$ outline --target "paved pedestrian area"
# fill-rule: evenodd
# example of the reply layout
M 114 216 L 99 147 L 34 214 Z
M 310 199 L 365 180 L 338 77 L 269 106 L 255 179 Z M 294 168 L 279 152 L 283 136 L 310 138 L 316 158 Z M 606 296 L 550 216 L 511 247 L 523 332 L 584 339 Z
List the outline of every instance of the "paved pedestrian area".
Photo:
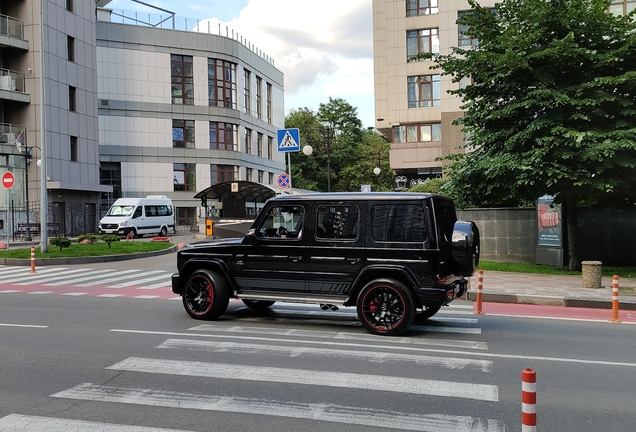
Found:
M 550 304 L 568 306 L 609 307 L 612 299 L 612 285 L 613 281 L 611 277 L 602 277 L 602 288 L 583 288 L 582 277 L 577 275 L 571 276 L 493 272 L 484 272 L 483 301 L 490 301 L 541 304 Z M 636 309 L 636 278 L 619 278 L 619 287 L 635 291 L 631 293 L 624 293 L 619 295 L 619 301 L 629 307 L 633 305 Z M 469 299 L 474 301 L 477 291 L 478 277 L 476 273 L 470 280 Z M 585 302 L 589 304 L 581 304 Z

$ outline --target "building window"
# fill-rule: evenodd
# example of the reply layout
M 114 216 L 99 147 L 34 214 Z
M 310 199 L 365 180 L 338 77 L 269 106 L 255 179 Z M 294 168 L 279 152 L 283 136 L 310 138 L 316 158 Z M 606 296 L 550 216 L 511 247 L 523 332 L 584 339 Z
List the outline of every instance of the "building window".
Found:
M 74 10 L 74 0 L 66 0 L 66 10 L 70 12 L 73 12 Z
M 229 165 L 210 165 L 210 173 L 211 185 L 231 181 L 238 179 L 238 167 L 233 166 Z
M 257 156 L 260 158 L 264 157 L 263 156 L 263 134 L 261 133 L 257 133 Z
M 432 53 L 439 54 L 439 33 L 437 28 L 432 28 L 430 29 L 426 29 L 407 31 L 407 59 L 418 54 L 425 53 Z M 425 60 L 423 58 L 419 61 Z
M 408 107 L 411 108 L 434 107 L 441 105 L 440 75 L 424 75 L 420 76 L 408 76 Z
M 194 105 L 194 91 L 193 68 L 193 56 L 175 55 L 171 55 L 171 86 L 172 104 L 190 105 Z
M 70 136 L 70 161 L 74 162 L 78 162 L 79 161 L 78 150 L 78 138 L 75 136 Z
M 172 120 L 172 130 L 173 148 L 195 148 L 195 122 L 191 120 Z
M 197 207 L 177 207 L 176 210 L 176 225 L 178 226 L 191 227 L 192 230 L 198 230 L 198 222 Z
M 113 190 L 113 193 L 101 192 L 100 217 L 103 217 L 116 199 L 121 198 L 121 163 L 105 162 L 100 163 L 100 184 L 112 186 Z
M 269 182 L 268 184 L 273 185 L 274 183 L 274 174 L 270 172 L 269 174 L 268 172 Z
M 269 160 L 273 160 L 273 138 L 269 136 L 268 137 L 268 141 L 267 145 L 268 151 L 268 158 Z
M 268 83 L 266 85 L 266 122 L 270 124 L 272 123 L 272 85 Z
M 251 168 L 246 168 L 246 180 L 249 181 L 253 181 L 253 169 Z
M 458 24 L 458 47 L 464 47 L 475 46 L 478 44 L 478 40 L 473 38 L 467 34 L 468 32 L 468 26 L 466 25 Z M 473 11 L 458 11 L 458 20 L 464 14 L 470 13 Z
M 251 75 L 250 70 L 244 69 L 244 112 L 249 115 L 251 114 L 251 95 L 250 91 L 251 83 Z
M 245 128 L 245 150 L 246 154 L 252 154 L 252 131 L 251 129 Z
M 76 87 L 70 86 L 69 87 L 69 111 L 71 111 L 75 112 L 76 110 Z
M 237 91 L 236 64 L 218 59 L 208 59 L 208 85 L 209 105 L 222 107 L 236 109 L 237 99 Z
M 76 39 L 71 36 L 67 36 L 67 60 L 73 62 L 75 62 L 75 40 Z
M 393 143 L 422 142 L 440 142 L 442 139 L 442 134 L 441 123 L 433 123 L 429 124 L 418 124 L 395 126 L 393 128 Z
M 210 122 L 209 126 L 210 136 L 210 149 L 228 150 L 233 151 L 238 151 L 238 126 L 234 124 L 219 122 Z
M 626 15 L 635 9 L 636 9 L 636 0 L 612 0 L 609 8 L 609 12 L 617 16 Z
M 196 164 L 188 163 L 174 163 L 173 166 L 174 191 L 196 191 Z
M 422 15 L 439 14 L 438 0 L 406 0 L 406 13 L 408 17 Z
M 256 77 L 256 105 L 257 117 L 258 119 L 262 119 L 262 78 L 258 77 Z
M 262 170 L 258 170 L 258 182 L 262 184 L 263 184 L 264 178 L 264 172 Z

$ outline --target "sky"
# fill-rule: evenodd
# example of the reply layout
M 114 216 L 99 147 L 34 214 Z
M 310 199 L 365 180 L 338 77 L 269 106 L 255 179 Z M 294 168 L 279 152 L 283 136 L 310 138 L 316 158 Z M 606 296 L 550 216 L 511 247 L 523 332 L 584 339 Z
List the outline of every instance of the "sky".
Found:
M 246 39 L 274 60 L 274 65 L 284 73 L 285 114 L 294 109 L 306 107 L 316 111 L 321 103 L 328 103 L 330 97 L 343 99 L 357 109 L 358 117 L 366 128 L 375 125 L 373 85 L 372 8 L 370 0 L 183 0 L 179 1 L 163 0 L 142 0 L 144 2 L 175 13 L 177 17 L 188 18 L 189 27 L 194 28 L 197 20 L 203 21 L 202 27 L 218 29 L 220 24 L 224 35 L 226 26 Z M 147 7 L 129 0 L 114 0 L 106 7 L 115 11 L 148 11 Z

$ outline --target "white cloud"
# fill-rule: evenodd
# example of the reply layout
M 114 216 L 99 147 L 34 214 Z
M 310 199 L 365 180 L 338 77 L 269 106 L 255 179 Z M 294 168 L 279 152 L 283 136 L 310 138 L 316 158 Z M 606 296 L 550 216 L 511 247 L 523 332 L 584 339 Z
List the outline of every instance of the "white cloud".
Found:
M 283 71 L 285 78 L 286 110 L 304 106 L 315 109 L 319 103 L 327 103 L 329 97 L 341 97 L 355 106 L 352 100 L 363 101 L 364 107 L 359 107 L 358 112 L 364 124 L 373 125 L 373 95 L 372 10 L 369 0 L 324 0 L 320 2 L 303 0 L 250 0 L 237 17 L 221 24 L 223 34 L 226 25 L 275 60 L 276 67 Z M 290 106 L 301 93 L 305 104 L 297 106 Z M 219 21 L 213 17 L 210 21 L 210 28 L 217 32 Z M 200 26 L 207 31 L 207 19 Z

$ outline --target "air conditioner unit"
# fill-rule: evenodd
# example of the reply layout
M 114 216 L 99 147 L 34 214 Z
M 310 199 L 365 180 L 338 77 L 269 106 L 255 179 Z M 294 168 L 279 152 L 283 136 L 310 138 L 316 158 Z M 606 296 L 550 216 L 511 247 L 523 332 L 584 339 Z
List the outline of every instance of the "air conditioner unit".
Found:
M 16 140 L 16 135 L 13 133 L 3 133 L 1 134 L 0 135 L 0 143 L 5 143 L 10 145 L 14 145 Z
M 0 90 L 14 90 L 14 81 L 13 81 L 11 76 L 0 76 Z

